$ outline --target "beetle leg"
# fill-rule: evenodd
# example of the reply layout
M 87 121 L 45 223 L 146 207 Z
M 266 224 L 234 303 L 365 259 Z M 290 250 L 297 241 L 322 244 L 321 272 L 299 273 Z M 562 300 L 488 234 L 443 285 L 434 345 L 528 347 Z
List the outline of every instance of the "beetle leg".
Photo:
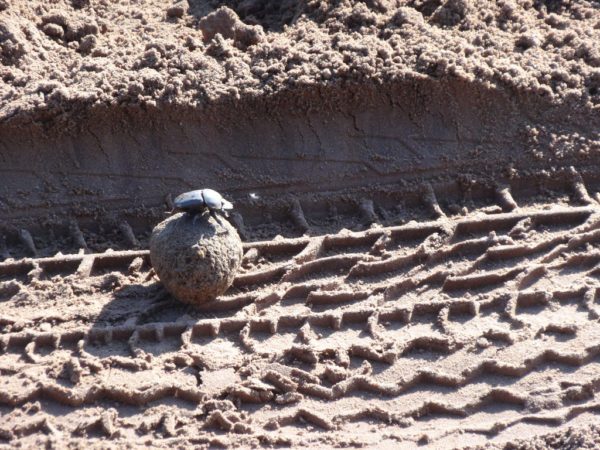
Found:
M 210 210 L 210 214 L 221 227 L 223 229 L 219 234 L 227 233 L 227 230 L 223 224 L 222 220 L 224 219 L 218 214 L 216 210 Z
M 221 224 L 221 223 L 217 214 L 215 210 L 210 209 L 210 216 L 214 218 L 217 223 Z

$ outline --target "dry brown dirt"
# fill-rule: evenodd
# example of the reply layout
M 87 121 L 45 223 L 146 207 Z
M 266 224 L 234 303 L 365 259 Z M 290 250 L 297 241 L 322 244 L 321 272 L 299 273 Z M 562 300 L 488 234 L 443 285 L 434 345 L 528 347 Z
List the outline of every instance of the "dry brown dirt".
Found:
M 596 1 L 540 0 L 342 0 L 189 0 L 185 1 L 0 0 L 0 447 L 188 447 L 545 448 L 596 448 L 599 442 L 600 340 L 600 176 L 600 4 Z M 171 210 L 174 194 L 200 187 L 215 187 L 236 205 L 231 220 L 244 240 L 244 261 L 232 287 L 214 303 L 197 308 L 176 302 L 162 287 L 151 266 L 147 248 L 151 229 Z
M 600 101 L 600 15 L 596 1 L 542 0 L 365 0 L 283 0 L 206 0 L 158 1 L 54 0 L 49 2 L 12 0 L 3 8 L 1 21 L 3 101 L 0 117 L 5 121 L 29 115 L 49 120 L 82 107 L 133 104 L 148 106 L 183 105 L 198 108 L 221 100 L 262 96 L 295 88 L 368 80 L 383 84 L 415 75 L 462 80 L 482 85 L 513 89 L 519 93 L 533 93 L 554 102 L 580 101 L 589 108 L 597 108 Z
M 428 446 L 443 448 L 495 444 L 597 422 L 600 342 L 598 282 L 600 208 L 594 199 L 579 207 L 557 193 L 549 204 L 523 203 L 516 208 L 489 205 L 469 213 L 447 216 L 436 202 L 430 213 L 413 211 L 414 220 L 402 225 L 377 224 L 362 230 L 245 243 L 244 266 L 226 295 L 200 309 L 180 304 L 166 293 L 151 270 L 147 250 L 117 251 L 0 262 L 2 340 L 0 401 L 3 415 L 1 437 L 12 445 L 34 446 L 47 443 L 82 445 L 87 439 L 117 446 L 133 443 L 161 446 L 198 445 L 349 446 Z

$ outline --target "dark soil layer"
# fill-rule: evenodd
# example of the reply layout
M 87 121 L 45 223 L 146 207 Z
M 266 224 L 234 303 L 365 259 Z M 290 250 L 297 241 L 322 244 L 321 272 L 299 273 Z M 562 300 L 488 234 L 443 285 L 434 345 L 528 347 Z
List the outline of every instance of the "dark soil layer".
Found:
M 421 77 L 379 86 L 373 83 L 348 86 L 307 88 L 295 92 L 213 106 L 204 112 L 182 107 L 152 108 L 148 110 L 96 106 L 81 116 L 77 131 L 50 136 L 40 128 L 7 126 L 3 138 L 3 182 L 0 188 L 0 210 L 10 223 L 21 226 L 40 215 L 51 221 L 69 216 L 90 219 L 114 210 L 128 209 L 133 217 L 147 212 L 149 207 L 164 207 L 166 196 L 199 187 L 212 187 L 228 195 L 247 221 L 262 221 L 278 204 L 281 211 L 292 195 L 300 198 L 308 209 L 323 211 L 317 200 L 333 192 L 336 199 L 352 203 L 366 196 L 388 204 L 406 198 L 402 192 L 419 190 L 422 183 L 451 184 L 458 190 L 472 190 L 476 182 L 492 187 L 494 183 L 527 180 L 519 183 L 532 190 L 537 182 L 535 177 L 565 179 L 556 172 L 573 164 L 585 178 L 595 177 L 600 146 L 595 136 L 600 128 L 600 117 L 590 115 L 588 110 L 553 104 L 536 96 L 516 96 L 509 92 L 460 81 L 438 80 Z M 262 203 L 250 204 L 246 193 L 257 192 Z M 444 187 L 438 191 L 443 200 L 452 192 Z M 399 193 L 397 198 L 389 198 L 394 191 Z

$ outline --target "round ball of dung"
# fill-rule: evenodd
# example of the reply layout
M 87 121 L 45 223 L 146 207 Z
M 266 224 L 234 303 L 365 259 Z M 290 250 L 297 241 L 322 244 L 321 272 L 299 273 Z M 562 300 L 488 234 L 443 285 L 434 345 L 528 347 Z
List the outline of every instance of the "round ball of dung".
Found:
M 161 222 L 154 228 L 150 241 L 150 258 L 155 271 L 167 290 L 182 302 L 198 305 L 209 302 L 225 292 L 232 283 L 243 257 L 242 243 L 236 229 L 224 218 L 216 219 L 209 215 L 178 213 Z

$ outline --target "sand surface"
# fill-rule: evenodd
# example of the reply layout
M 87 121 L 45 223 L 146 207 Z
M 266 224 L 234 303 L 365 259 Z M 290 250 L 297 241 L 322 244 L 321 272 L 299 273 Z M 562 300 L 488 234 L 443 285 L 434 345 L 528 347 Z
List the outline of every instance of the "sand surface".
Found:
M 0 0 L 0 447 L 188 447 L 541 448 L 593 448 L 598 445 L 600 370 L 600 247 L 600 5 L 594 1 L 530 0 L 204 1 Z M 244 240 L 244 261 L 231 289 L 215 302 L 200 309 L 177 303 L 162 287 L 149 262 L 148 241 L 153 225 L 164 219 L 176 194 L 203 186 L 218 189 L 236 205 L 231 221 Z
M 450 78 L 535 94 L 556 102 L 573 101 L 595 110 L 600 103 L 600 14 L 597 2 L 550 0 L 450 0 L 286 1 L 264 0 L 113 1 L 95 0 L 59 0 L 51 2 L 18 0 L 7 2 L 0 19 L 0 38 L 2 42 L 2 101 L 0 117 L 3 121 L 29 115 L 50 119 L 78 109 L 102 105 L 182 105 L 198 107 L 228 99 L 262 96 L 295 88 L 369 80 L 384 83 L 417 75 L 438 78 Z
M 135 442 L 167 447 L 182 445 L 249 445 L 387 447 L 423 445 L 438 448 L 504 444 L 528 436 L 539 435 L 597 422 L 597 403 L 600 304 L 597 300 L 600 210 L 595 200 L 584 206 L 559 195 L 549 204 L 524 204 L 510 212 L 493 205 L 450 217 L 436 204 L 430 209 L 439 216 L 424 213 L 402 226 L 379 225 L 361 230 L 246 243 L 243 267 L 230 290 L 215 303 L 198 309 L 178 303 L 165 292 L 150 268 L 147 250 L 84 254 L 0 262 L 2 341 L 0 406 L 3 416 L 0 434 L 7 443 L 29 446 L 49 442 L 67 442 L 81 446 L 86 439 L 118 446 Z

